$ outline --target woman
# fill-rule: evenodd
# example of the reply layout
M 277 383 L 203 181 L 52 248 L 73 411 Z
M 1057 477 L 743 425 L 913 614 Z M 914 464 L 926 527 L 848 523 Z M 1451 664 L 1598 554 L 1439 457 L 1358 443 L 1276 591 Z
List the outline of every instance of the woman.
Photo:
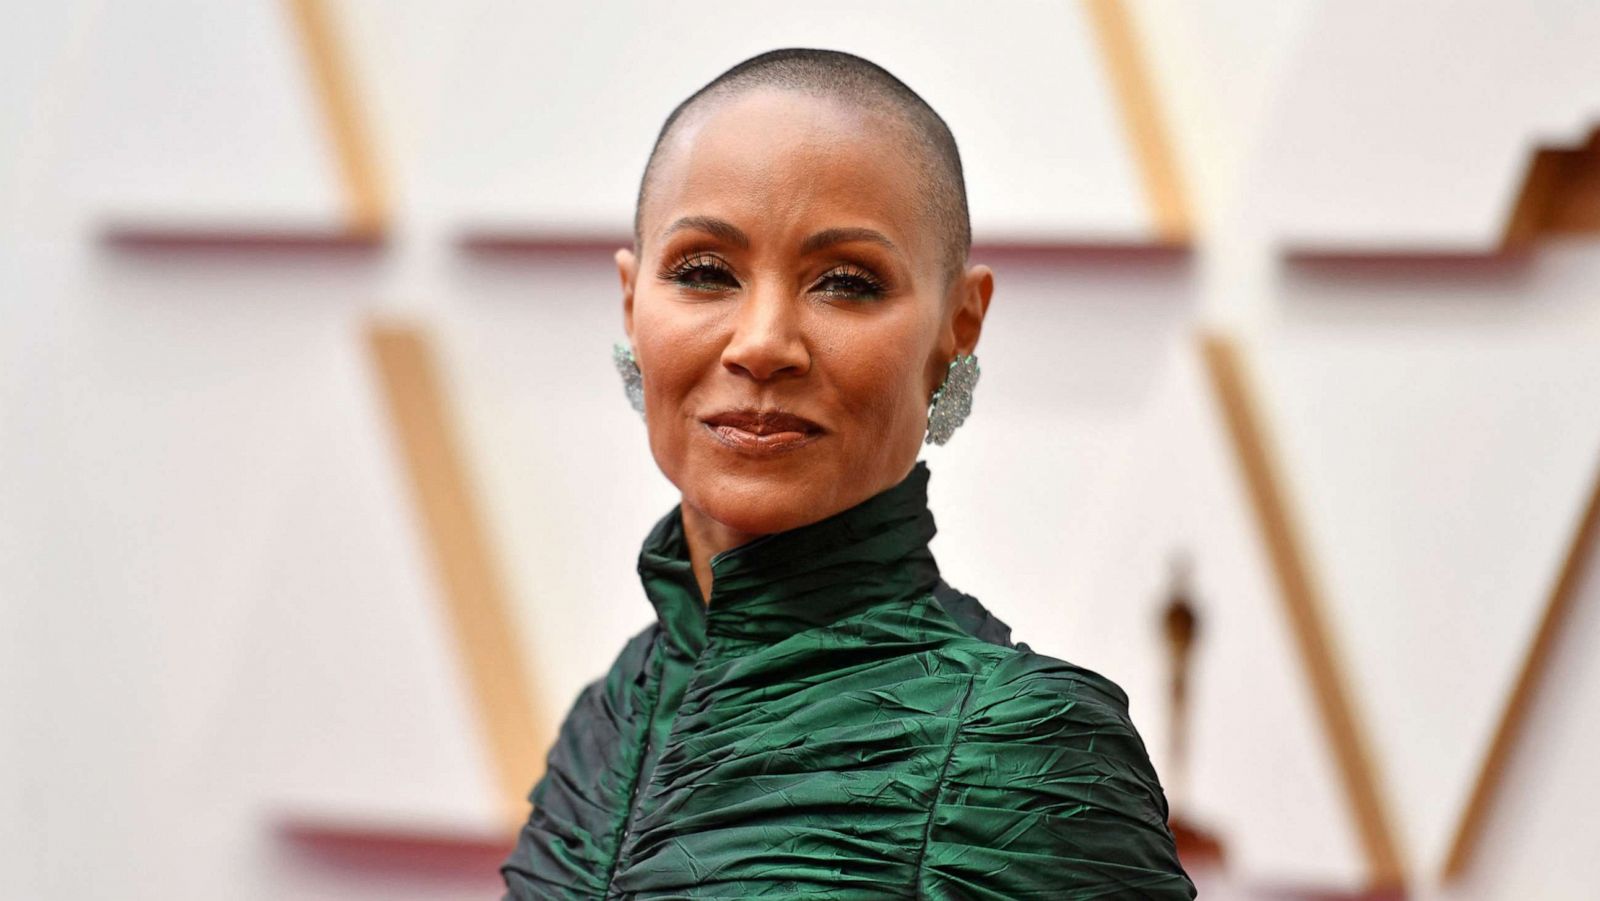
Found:
M 975 599 L 944 584 L 927 546 L 934 533 L 919 446 L 945 440 L 965 416 L 977 374 L 974 352 L 994 284 L 988 266 L 967 264 L 970 234 L 959 154 L 945 123 L 910 89 L 871 62 L 840 52 L 794 49 L 762 54 L 733 67 L 680 105 L 664 124 L 640 185 L 633 249 L 617 252 L 629 347 L 618 351 L 630 398 L 645 416 L 652 456 L 683 497 L 645 539 L 637 567 L 658 620 L 626 645 L 606 676 L 584 689 L 563 724 L 516 847 L 501 869 L 510 898 L 1110 898 L 1193 898 L 1166 824 L 1166 801 L 1118 686 L 1093 672 L 1030 651 Z

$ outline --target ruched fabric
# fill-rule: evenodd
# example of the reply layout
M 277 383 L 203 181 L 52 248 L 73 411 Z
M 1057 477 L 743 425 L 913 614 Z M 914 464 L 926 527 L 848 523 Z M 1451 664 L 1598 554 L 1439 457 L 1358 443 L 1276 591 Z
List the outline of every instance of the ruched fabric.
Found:
M 1193 898 L 1196 893 L 1176 857 L 1162 790 L 1119 687 L 1101 675 L 1011 642 L 1009 629 L 974 599 L 943 583 L 927 545 L 936 530 L 926 503 L 927 465 L 919 462 L 903 482 L 849 510 L 802 528 L 765 537 L 712 558 L 713 594 L 705 605 L 690 570 L 678 507 L 659 520 L 640 551 L 639 572 L 657 617 L 575 701 L 548 755 L 546 773 L 528 795 L 533 810 L 502 870 L 509 899 L 734 899 L 768 897 L 992 899 Z

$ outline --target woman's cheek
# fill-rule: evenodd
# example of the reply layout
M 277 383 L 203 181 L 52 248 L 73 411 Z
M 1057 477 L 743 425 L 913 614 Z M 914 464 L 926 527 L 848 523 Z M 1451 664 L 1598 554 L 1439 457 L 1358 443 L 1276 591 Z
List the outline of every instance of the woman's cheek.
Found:
M 647 315 L 635 317 L 635 347 L 644 375 L 647 397 L 653 393 L 671 397 L 681 397 L 696 378 L 696 373 L 705 366 L 706 346 L 706 330 L 683 312 L 673 313 L 669 307 L 652 304 Z
M 850 390 L 852 396 L 849 408 L 863 412 L 865 431 L 872 434 L 874 442 L 893 441 L 909 428 L 908 420 L 913 418 L 917 404 L 914 396 L 921 381 L 921 373 L 906 367 L 876 365 L 853 373 Z M 880 351 L 873 351 L 871 359 L 882 359 Z

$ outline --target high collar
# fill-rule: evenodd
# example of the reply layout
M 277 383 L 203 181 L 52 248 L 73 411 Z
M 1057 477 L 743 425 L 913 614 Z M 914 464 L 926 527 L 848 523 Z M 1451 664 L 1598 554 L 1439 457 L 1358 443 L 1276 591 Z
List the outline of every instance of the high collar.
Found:
M 703 602 L 692 570 L 683 528 L 681 503 L 659 520 L 644 542 L 637 564 L 641 579 L 671 647 L 692 657 L 702 651 L 709 636 L 773 643 L 809 627 L 825 625 L 871 606 L 926 593 L 938 580 L 938 571 L 928 545 L 936 530 L 927 502 L 928 468 L 921 460 L 901 482 L 850 508 L 806 526 L 761 537 L 711 557 L 713 581 L 709 606 Z

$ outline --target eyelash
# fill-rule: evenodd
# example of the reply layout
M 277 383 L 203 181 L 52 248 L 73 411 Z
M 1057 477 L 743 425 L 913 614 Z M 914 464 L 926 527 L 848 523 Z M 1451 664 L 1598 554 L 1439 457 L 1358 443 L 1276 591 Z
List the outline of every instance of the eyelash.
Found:
M 716 290 L 737 286 L 725 284 L 717 285 L 699 281 L 691 281 L 691 276 L 708 274 L 732 281 L 734 277 L 731 270 L 715 257 L 701 252 L 691 252 L 681 256 L 662 273 L 662 280 L 676 283 L 692 290 Z M 863 299 L 878 299 L 888 290 L 883 282 L 870 272 L 852 264 L 843 264 L 825 274 L 818 283 L 836 280 L 852 283 L 850 290 L 823 292 L 834 296 Z

